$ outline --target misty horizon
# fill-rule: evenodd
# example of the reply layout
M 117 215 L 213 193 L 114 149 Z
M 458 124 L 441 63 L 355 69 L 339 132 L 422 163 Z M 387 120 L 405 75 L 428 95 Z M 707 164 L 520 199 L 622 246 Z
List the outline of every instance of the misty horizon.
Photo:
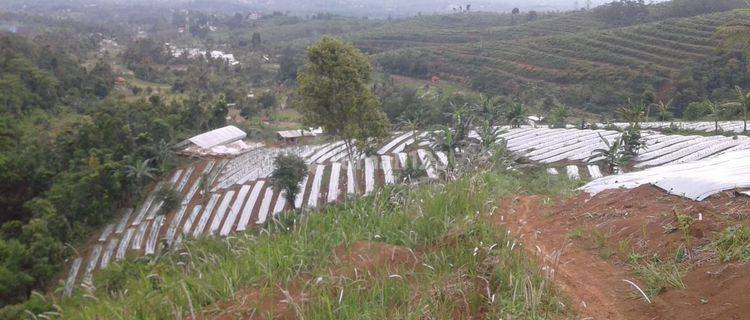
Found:
M 13 10 L 34 10 L 38 8 L 49 10 L 75 10 L 79 8 L 91 9 L 99 5 L 127 6 L 132 5 L 155 6 L 177 8 L 186 8 L 227 13 L 234 11 L 256 11 L 267 13 L 278 11 L 301 16 L 323 12 L 347 16 L 367 17 L 376 18 L 413 16 L 420 14 L 443 14 L 464 11 L 468 6 L 470 12 L 487 12 L 508 13 L 517 7 L 521 12 L 532 11 L 567 11 L 591 8 L 607 3 L 613 0 L 488 0 L 470 1 L 448 0 L 412 0 L 408 1 L 390 0 L 377 1 L 359 0 L 312 0 L 308 1 L 292 0 L 139 0 L 135 1 L 113 0 L 72 0 L 62 1 L 22 0 L 11 0 L 4 4 L 0 4 L 0 9 Z M 662 2 L 665 0 L 651 0 L 646 3 Z

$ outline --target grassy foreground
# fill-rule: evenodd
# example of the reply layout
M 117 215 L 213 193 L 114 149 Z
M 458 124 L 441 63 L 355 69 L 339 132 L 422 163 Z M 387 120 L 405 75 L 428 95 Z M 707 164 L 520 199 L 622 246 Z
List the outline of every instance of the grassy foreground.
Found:
M 493 209 L 496 199 L 517 194 L 531 193 L 563 196 L 572 193 L 574 183 L 563 177 L 551 177 L 541 172 L 479 172 L 454 182 L 409 188 L 403 187 L 388 188 L 375 195 L 299 217 L 290 215 L 262 229 L 227 239 L 206 238 L 186 243 L 183 251 L 164 254 L 150 259 L 117 263 L 95 277 L 96 290 L 78 290 L 72 298 L 50 301 L 59 316 L 68 319 L 180 319 L 199 314 L 204 307 L 231 297 L 242 287 L 272 289 L 305 277 L 317 281 L 308 281 L 304 288 L 308 299 L 295 307 L 296 317 L 307 319 L 388 319 L 461 318 L 467 315 L 482 315 L 487 318 L 522 319 L 566 318 L 571 312 L 543 275 L 542 271 L 514 243 L 505 231 L 491 228 L 482 216 Z M 334 248 L 362 240 L 403 246 L 420 254 L 422 267 L 408 270 L 388 270 L 388 274 L 365 276 L 358 279 L 330 276 L 327 271 L 333 262 Z

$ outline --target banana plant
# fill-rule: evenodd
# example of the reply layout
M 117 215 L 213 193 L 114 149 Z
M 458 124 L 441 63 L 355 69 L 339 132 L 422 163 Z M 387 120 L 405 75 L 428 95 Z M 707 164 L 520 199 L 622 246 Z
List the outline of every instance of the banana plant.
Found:
M 483 150 L 486 150 L 496 143 L 499 129 L 495 128 L 489 120 L 485 120 L 482 124 L 482 126 L 478 128 L 477 133 L 480 139 L 479 144 Z
M 623 168 L 629 164 L 632 159 L 632 155 L 623 148 L 623 137 L 618 138 L 611 142 L 599 134 L 600 139 L 606 147 L 593 150 L 591 155 L 587 160 L 588 163 L 593 163 L 600 162 L 604 164 L 608 173 L 609 174 L 613 174 L 617 168 Z
M 554 109 L 550 117 L 552 120 L 552 128 L 565 128 L 567 119 L 570 115 L 570 111 L 568 107 L 564 105 L 562 105 Z
M 622 107 L 619 110 L 620 115 L 625 119 L 625 121 L 631 124 L 631 126 L 639 126 L 642 119 L 645 113 L 645 106 L 641 103 L 633 103 L 628 100 L 628 106 Z
M 508 110 L 505 114 L 505 121 L 509 124 L 511 128 L 516 128 L 528 122 L 526 116 L 527 111 L 524 105 L 520 103 L 515 102 L 508 105 Z
M 735 90 L 737 94 L 737 100 L 735 101 L 723 104 L 724 107 L 733 108 L 739 108 L 743 115 L 743 133 L 748 133 L 747 128 L 748 116 L 750 113 L 750 92 L 745 92 L 740 86 L 735 86 Z
M 720 119 L 725 108 L 725 106 L 721 104 L 716 103 L 710 100 L 706 100 L 705 104 L 710 112 L 709 117 L 714 121 L 715 127 L 715 134 L 719 134 L 719 125 L 718 123 Z
M 664 101 L 659 101 L 659 102 L 656 106 L 658 113 L 660 122 L 661 121 L 665 121 L 669 118 L 671 117 L 671 104 L 673 103 L 673 99 L 670 99 L 668 102 L 664 103 Z
M 441 131 L 437 134 L 433 135 L 433 139 L 435 142 L 435 149 L 442 151 L 446 153 L 448 158 L 448 168 L 452 170 L 455 169 L 455 163 L 456 155 L 455 153 L 459 146 L 459 142 L 456 137 L 452 129 L 446 127 Z

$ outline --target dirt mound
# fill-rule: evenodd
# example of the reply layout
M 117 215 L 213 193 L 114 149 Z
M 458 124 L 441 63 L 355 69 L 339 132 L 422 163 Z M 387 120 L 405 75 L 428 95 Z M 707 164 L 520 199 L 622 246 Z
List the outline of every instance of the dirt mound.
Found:
M 332 275 L 337 276 L 360 277 L 363 272 L 369 275 L 386 275 L 391 274 L 393 270 L 407 268 L 417 268 L 421 262 L 419 255 L 408 248 L 399 246 L 395 246 L 382 243 L 365 241 L 358 241 L 348 247 L 344 246 L 337 247 L 334 251 L 336 262 L 330 270 Z
M 285 284 L 280 283 L 273 286 L 260 288 L 256 287 L 250 287 L 239 290 L 232 298 L 204 309 L 196 318 L 201 319 L 296 319 L 307 299 L 306 288 L 313 285 L 316 280 L 311 277 L 296 279 Z M 420 255 L 405 247 L 389 245 L 383 243 L 364 241 L 358 241 L 349 246 L 339 246 L 333 250 L 333 264 L 327 269 L 329 277 L 342 277 L 359 278 L 367 276 L 388 276 L 393 270 L 408 268 L 415 269 L 421 266 Z
M 294 281 L 288 286 L 283 286 L 279 284 L 274 287 L 260 288 L 245 288 L 238 291 L 233 298 L 206 308 L 195 318 L 197 319 L 216 319 L 220 320 L 243 319 L 296 319 L 297 307 L 304 302 L 306 298 L 302 290 L 305 281 Z M 188 317 L 189 320 L 194 318 Z
M 657 255 L 663 258 L 672 258 L 674 253 L 681 249 L 692 255 L 692 259 L 698 262 L 711 258 L 701 249 L 713 239 L 713 235 L 729 226 L 746 222 L 750 216 L 750 198 L 743 195 L 738 196 L 731 192 L 722 193 L 700 202 L 694 201 L 678 196 L 669 195 L 660 189 L 649 185 L 644 185 L 634 189 L 606 191 L 592 198 L 584 194 L 570 200 L 554 209 L 554 215 L 567 220 L 575 233 L 576 226 L 595 226 L 593 230 L 607 242 L 611 244 L 626 245 L 643 255 Z
M 698 320 L 721 319 L 747 319 L 750 315 L 750 299 L 747 294 L 750 290 L 750 264 L 731 264 L 723 265 L 715 264 L 699 267 L 686 274 L 683 280 L 687 289 L 670 290 L 661 295 L 660 299 L 666 302 L 664 313 L 675 319 L 694 319 Z
M 581 315 L 601 319 L 739 319 L 750 313 L 750 301 L 745 295 L 750 289 L 750 277 L 744 276 L 750 267 L 744 264 L 719 265 L 709 247 L 718 232 L 729 226 L 748 222 L 750 211 L 747 198 L 728 192 L 697 202 L 667 194 L 651 185 L 628 190 L 609 190 L 592 198 L 584 194 L 557 205 L 545 206 L 546 199 L 534 196 L 520 197 L 504 200 L 491 218 L 494 223 L 506 226 L 519 237 L 527 250 L 539 256 L 545 266 L 554 269 L 555 282 L 572 300 L 573 306 Z M 667 289 L 647 303 L 634 288 L 623 280 L 630 280 L 642 288 L 647 287 L 628 261 L 636 254 L 644 261 L 651 259 L 674 260 L 679 253 L 683 260 L 680 265 L 688 269 L 683 278 L 684 289 Z

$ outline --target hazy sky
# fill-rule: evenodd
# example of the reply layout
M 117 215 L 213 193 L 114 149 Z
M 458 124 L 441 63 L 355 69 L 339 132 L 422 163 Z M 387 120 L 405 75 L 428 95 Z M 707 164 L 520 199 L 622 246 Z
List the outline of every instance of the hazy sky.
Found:
M 523 11 L 534 10 L 542 11 L 555 10 L 570 10 L 584 8 L 587 4 L 587 0 L 236 0 L 245 4 L 268 8 L 274 8 L 293 11 L 322 10 L 333 12 L 352 12 L 376 14 L 386 12 L 401 15 L 408 15 L 420 12 L 427 14 L 432 13 L 441 13 L 450 12 L 453 7 L 464 6 L 469 3 L 474 11 L 509 11 L 513 8 L 518 7 Z M 590 0 L 591 7 L 610 2 L 613 0 Z M 646 2 L 660 2 L 665 0 L 646 0 Z
M 590 2 L 586 0 L 0 0 L 0 8 L 38 7 L 40 5 L 47 8 L 60 6 L 65 7 L 69 5 L 87 6 L 96 3 L 126 5 L 136 4 L 147 5 L 152 4 L 181 7 L 186 6 L 201 10 L 217 11 L 232 10 L 287 11 L 294 14 L 308 14 L 322 12 L 327 12 L 346 15 L 376 17 L 399 16 L 408 16 L 418 14 L 449 13 L 453 12 L 453 8 L 462 7 L 471 4 L 472 11 L 508 12 L 517 7 L 523 11 L 564 11 L 584 8 Z M 590 0 L 591 8 L 613 0 Z M 646 0 L 646 2 L 661 2 L 666 0 Z

